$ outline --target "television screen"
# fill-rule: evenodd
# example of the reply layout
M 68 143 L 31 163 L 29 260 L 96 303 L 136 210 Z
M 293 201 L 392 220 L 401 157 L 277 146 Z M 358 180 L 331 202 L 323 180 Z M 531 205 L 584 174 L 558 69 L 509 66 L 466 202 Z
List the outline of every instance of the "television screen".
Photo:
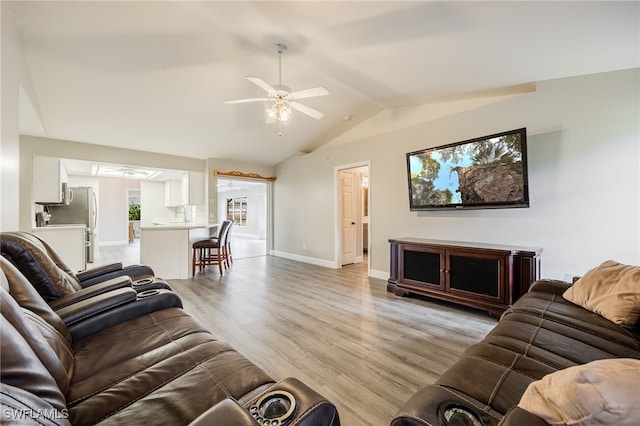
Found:
M 414 152 L 406 154 L 407 160 L 410 206 L 410 210 L 426 210 L 447 209 L 529 207 L 527 171 L 526 128 L 514 130 Z

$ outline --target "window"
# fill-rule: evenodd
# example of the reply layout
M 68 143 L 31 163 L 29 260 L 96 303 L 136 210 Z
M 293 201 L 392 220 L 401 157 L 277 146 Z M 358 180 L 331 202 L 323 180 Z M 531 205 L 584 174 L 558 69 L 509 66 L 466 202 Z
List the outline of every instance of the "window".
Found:
M 247 214 L 247 197 L 238 197 L 234 198 L 230 198 L 226 199 L 227 207 L 227 220 L 233 220 L 235 226 L 246 226 Z

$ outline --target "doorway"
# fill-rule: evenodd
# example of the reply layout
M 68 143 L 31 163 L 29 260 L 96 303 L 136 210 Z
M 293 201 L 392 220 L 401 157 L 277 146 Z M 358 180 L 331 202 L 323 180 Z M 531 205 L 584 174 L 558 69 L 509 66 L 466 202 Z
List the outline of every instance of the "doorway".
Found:
M 224 220 L 235 220 L 230 236 L 234 259 L 262 256 L 266 256 L 268 252 L 267 223 L 267 206 L 268 182 L 237 178 L 217 178 L 217 203 L 218 209 L 217 216 L 220 223 Z
M 369 194 L 370 167 L 369 162 L 364 162 L 342 166 L 336 168 L 336 191 L 337 195 L 336 206 L 336 264 L 339 269 L 346 265 L 358 265 L 365 268 L 369 274 L 369 264 L 368 260 L 370 235 Z
M 141 205 L 141 193 L 139 189 L 127 189 L 127 211 L 129 223 L 128 228 L 128 241 L 131 243 L 140 238 L 140 227 Z

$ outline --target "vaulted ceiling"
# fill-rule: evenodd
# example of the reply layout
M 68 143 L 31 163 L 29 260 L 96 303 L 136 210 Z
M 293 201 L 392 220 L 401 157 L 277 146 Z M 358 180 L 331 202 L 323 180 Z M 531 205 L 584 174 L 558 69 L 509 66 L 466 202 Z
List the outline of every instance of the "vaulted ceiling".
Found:
M 21 133 L 198 158 L 219 158 L 273 166 L 299 151 L 309 151 L 352 132 L 384 114 L 415 109 L 427 119 L 426 105 L 438 105 L 450 100 L 477 99 L 497 94 L 531 90 L 532 84 L 543 80 L 640 67 L 639 2 L 598 2 L 366 1 L 272 1 L 137 1 L 24 1 L 11 2 L 33 84 L 33 95 L 23 96 Z M 266 124 L 264 102 L 224 105 L 223 100 L 265 96 L 261 89 L 244 78 L 253 75 L 275 85 L 278 81 L 278 59 L 273 47 L 278 42 L 288 46 L 282 58 L 282 82 L 296 91 L 324 85 L 331 95 L 300 101 L 326 114 L 319 121 L 295 111 L 278 136 L 277 124 Z

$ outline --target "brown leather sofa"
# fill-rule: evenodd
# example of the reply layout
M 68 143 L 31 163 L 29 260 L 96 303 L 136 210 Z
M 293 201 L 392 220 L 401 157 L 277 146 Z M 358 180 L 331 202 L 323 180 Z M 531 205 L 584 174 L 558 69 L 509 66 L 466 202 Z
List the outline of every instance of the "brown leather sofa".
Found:
M 635 329 L 622 327 L 601 316 L 564 299 L 562 295 L 570 284 L 558 281 L 544 280 L 533 284 L 530 290 L 505 312 L 496 326 L 481 342 L 470 347 L 459 361 L 442 375 L 435 384 L 422 388 L 405 403 L 391 422 L 392 426 L 456 425 L 483 426 L 493 425 L 510 426 L 528 426 L 549 425 L 545 420 L 519 407 L 518 403 L 529 384 L 557 371 L 597 360 L 613 358 L 625 358 L 640 359 L 640 333 L 637 323 Z
M 217 340 L 179 307 L 160 308 L 135 315 L 80 338 L 73 337 L 65 323 L 12 263 L 0 256 L 0 276 L 1 348 L 0 423 L 28 425 L 109 425 L 136 424 L 207 425 L 234 426 L 256 424 L 259 420 L 261 425 L 339 426 L 339 416 L 334 405 L 296 379 L 289 378 L 277 383 L 263 371 L 226 344 Z M 115 291 L 136 291 L 126 288 Z
M 100 292 L 98 284 L 116 278 L 127 276 L 133 281 L 132 287 L 140 292 L 152 289 L 170 289 L 169 285 L 163 280 L 155 277 L 152 269 L 146 265 L 130 265 L 125 267 L 119 262 L 100 266 L 77 273 L 72 272 L 53 248 L 45 241 L 33 234 L 20 231 L 0 233 L 0 248 L 2 256 L 6 258 L 20 270 L 48 303 L 55 304 L 59 299 L 92 286 L 94 294 Z M 108 291 L 109 287 L 103 290 Z
M 0 247 L 2 256 L 17 268 L 65 323 L 74 339 L 80 339 L 105 328 L 144 314 L 171 307 L 182 307 L 182 302 L 170 289 L 169 285 L 162 279 L 154 276 L 153 270 L 145 265 L 134 265 L 123 267 L 121 263 L 115 263 L 104 265 L 75 274 L 71 271 L 47 242 L 32 234 L 24 232 L 2 232 L 0 236 Z

